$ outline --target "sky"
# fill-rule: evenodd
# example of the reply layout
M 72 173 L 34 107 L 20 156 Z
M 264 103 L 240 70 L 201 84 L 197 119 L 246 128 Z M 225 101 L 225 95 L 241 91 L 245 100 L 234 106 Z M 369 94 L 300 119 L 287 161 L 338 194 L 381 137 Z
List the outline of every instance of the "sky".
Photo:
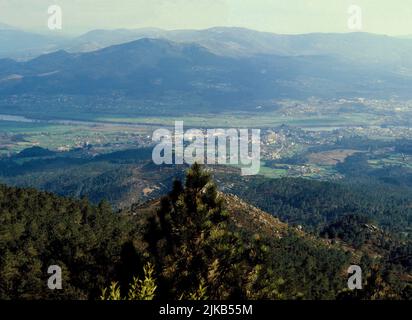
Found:
M 48 7 L 56 4 L 60 6 L 62 11 L 62 29 L 54 31 L 69 34 L 79 34 L 94 29 L 138 28 L 153 27 L 165 29 L 203 29 L 216 26 L 229 26 L 244 27 L 256 30 L 287 34 L 294 34 L 314 32 L 353 32 L 348 27 L 348 20 L 350 16 L 347 9 L 352 5 L 356 5 L 361 9 L 362 27 L 360 31 L 391 35 L 412 35 L 412 0 L 0 0 L 0 22 L 31 31 L 44 32 L 48 31 L 47 25 L 48 17 Z

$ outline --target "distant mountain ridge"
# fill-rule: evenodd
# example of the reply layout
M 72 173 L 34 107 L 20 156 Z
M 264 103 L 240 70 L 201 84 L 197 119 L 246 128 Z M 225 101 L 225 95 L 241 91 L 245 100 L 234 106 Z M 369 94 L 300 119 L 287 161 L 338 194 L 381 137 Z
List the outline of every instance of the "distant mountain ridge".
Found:
M 88 52 L 98 50 L 106 47 L 134 41 L 144 38 L 162 39 L 182 43 L 196 43 L 206 48 L 213 53 L 224 56 L 241 57 L 263 54 L 291 56 L 308 55 L 334 55 L 364 62 L 403 65 L 412 66 L 409 56 L 412 49 L 412 37 L 394 37 L 360 32 L 348 33 L 316 33 L 292 35 L 263 32 L 237 27 L 217 27 L 201 30 L 165 30 L 157 28 L 125 29 L 106 30 L 102 29 L 90 31 L 77 37 L 67 38 L 61 38 L 35 34 L 16 29 L 9 26 L 2 28 L 0 24 L 0 39 L 2 39 L 2 50 L 0 50 L 0 57 L 14 57 L 21 54 L 20 50 L 26 48 L 34 55 L 39 55 L 56 50 L 61 49 L 71 52 Z M 28 37 L 32 43 L 29 48 L 27 43 L 17 42 L 18 38 Z M 15 39 L 7 34 L 11 32 Z M 10 55 L 4 55 L 7 51 Z
M 292 56 L 301 55 L 336 55 L 354 59 L 364 59 L 382 62 L 386 59 L 393 61 L 399 58 L 407 58 L 412 49 L 412 40 L 359 32 L 338 34 L 334 33 L 315 33 L 295 35 L 277 34 L 266 32 L 261 32 L 243 28 L 225 27 L 216 27 L 203 30 L 177 30 L 167 31 L 159 29 L 113 30 L 96 30 L 74 39 L 69 51 L 80 51 L 81 45 L 85 46 L 85 42 L 94 42 L 96 47 L 104 47 L 146 37 L 155 38 L 163 38 L 171 41 L 182 42 L 195 42 L 205 47 L 214 53 L 229 56 L 249 56 L 259 54 L 264 54 Z
M 161 39 L 142 39 L 85 53 L 71 53 L 64 51 L 58 51 L 35 58 L 26 62 L 15 62 L 8 60 L 0 60 L 0 94 L 4 95 L 28 93 L 32 94 L 111 95 L 128 96 L 143 98 L 187 99 L 188 104 L 196 100 L 211 106 L 246 106 L 281 98 L 302 98 L 312 96 L 328 97 L 353 96 L 364 96 L 385 97 L 394 95 L 411 96 L 409 88 L 412 83 L 412 78 L 386 67 L 354 62 L 334 55 L 308 55 L 292 56 L 266 55 L 260 54 L 253 57 L 235 57 L 219 55 L 196 43 L 182 43 Z
M 19 29 L 9 25 L 0 23 L 0 58 L 27 59 L 49 52 L 55 51 L 62 47 L 67 40 L 67 38 L 58 36 L 35 33 Z
M 58 47 L 67 49 L 55 50 L 27 61 L 20 62 L 8 59 L 0 60 L 0 95 L 4 96 L 28 94 L 40 96 L 63 95 L 128 98 L 141 101 L 154 101 L 167 106 L 172 101 L 181 108 L 187 110 L 201 108 L 208 111 L 247 110 L 274 105 L 274 101 L 287 98 L 304 99 L 309 97 L 332 98 L 361 97 L 383 99 L 393 98 L 411 99 L 412 71 L 412 40 L 362 33 L 332 34 L 279 35 L 238 28 L 213 28 L 204 30 L 188 30 L 166 31 L 160 29 L 118 30 L 96 30 L 77 38 L 68 40 Z M 12 32 L 18 32 L 20 36 L 30 36 L 18 30 L 0 30 L 0 36 Z

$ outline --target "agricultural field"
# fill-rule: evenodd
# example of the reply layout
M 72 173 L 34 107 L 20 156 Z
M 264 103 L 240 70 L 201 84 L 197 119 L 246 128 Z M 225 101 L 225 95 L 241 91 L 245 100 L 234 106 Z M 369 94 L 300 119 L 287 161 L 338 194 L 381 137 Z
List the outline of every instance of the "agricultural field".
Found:
M 307 155 L 309 163 L 311 164 L 326 165 L 333 166 L 341 162 L 344 162 L 347 157 L 352 155 L 358 152 L 363 152 L 358 150 L 344 149 L 337 149 L 335 150 L 326 151 L 314 153 L 310 153 Z
M 262 163 L 259 175 L 272 179 L 288 177 L 300 177 L 317 180 L 342 180 L 345 174 L 339 171 L 338 167 L 358 154 L 364 154 L 371 169 L 380 169 L 390 167 L 397 167 L 411 168 L 411 157 L 395 150 L 397 141 L 411 141 L 412 132 L 408 127 L 379 125 L 386 121 L 386 116 L 377 116 L 362 112 L 332 115 L 332 106 L 323 106 L 329 113 L 316 113 L 306 106 L 300 111 L 299 106 L 292 114 L 287 103 L 276 110 L 232 113 L 174 116 L 162 116 L 158 117 L 115 115 L 117 116 L 82 114 L 82 120 L 74 117 L 68 119 L 58 118 L 38 119 L 27 118 L 19 116 L 0 115 L 0 156 L 9 157 L 31 147 L 41 147 L 64 155 L 75 150 L 82 151 L 75 157 L 94 157 L 119 151 L 153 147 L 152 136 L 153 130 L 163 127 L 171 128 L 177 120 L 184 121 L 184 128 L 253 128 L 261 128 L 261 155 Z M 153 188 L 147 188 L 144 193 L 149 194 Z M 116 170 L 112 166 L 107 170 Z M 104 174 L 103 168 L 98 174 Z M 17 158 L 16 163 L 23 160 Z
M 147 127 L 141 127 L 105 125 L 95 124 L 91 125 L 83 124 L 51 124 L 42 122 L 28 123 L 4 121 L 0 121 L 0 150 L 1 154 L 16 153 L 30 147 L 37 146 L 57 151 L 68 151 L 77 148 L 91 148 L 93 145 L 95 153 L 105 152 L 109 152 L 117 150 L 146 145 L 151 138 L 151 129 Z

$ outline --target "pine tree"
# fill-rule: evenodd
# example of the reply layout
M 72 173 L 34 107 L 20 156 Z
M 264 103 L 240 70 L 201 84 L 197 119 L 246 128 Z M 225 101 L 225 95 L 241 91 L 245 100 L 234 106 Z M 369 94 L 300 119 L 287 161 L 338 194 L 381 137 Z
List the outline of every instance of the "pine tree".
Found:
M 184 186 L 180 181 L 175 181 L 172 190 L 167 197 L 163 198 L 155 220 L 150 221 L 146 237 L 149 244 L 149 251 L 162 263 L 158 263 L 159 283 L 161 295 L 170 297 L 199 298 L 206 296 L 217 299 L 230 297 L 239 287 L 240 269 L 237 265 L 242 258 L 242 245 L 239 237 L 228 230 L 228 213 L 224 210 L 223 201 L 219 196 L 217 189 L 209 174 L 196 163 L 188 170 Z M 188 297 L 183 293 L 192 292 L 193 294 Z M 228 281 L 223 281 L 224 277 Z

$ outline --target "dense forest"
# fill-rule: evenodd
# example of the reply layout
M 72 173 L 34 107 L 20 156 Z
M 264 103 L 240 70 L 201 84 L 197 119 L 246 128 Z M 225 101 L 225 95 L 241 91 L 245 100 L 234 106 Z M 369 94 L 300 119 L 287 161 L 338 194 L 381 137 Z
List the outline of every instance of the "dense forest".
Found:
M 353 214 L 368 217 L 373 223 L 377 223 L 382 228 L 395 234 L 409 231 L 412 223 L 412 195 L 410 189 L 385 184 L 374 181 L 360 180 L 345 180 L 339 183 L 296 178 L 270 179 L 259 177 L 238 179 L 229 190 L 256 206 L 278 217 L 283 221 L 296 225 L 303 225 L 307 230 L 320 232 L 327 224 L 346 215 Z
M 97 204 L 104 199 L 108 201 L 115 207 L 125 207 L 140 201 L 145 201 L 149 198 L 141 191 L 146 188 L 152 189 L 151 197 L 159 197 L 165 193 L 175 177 L 179 177 L 183 172 L 179 172 L 178 168 L 170 166 L 157 166 L 150 162 L 152 149 L 146 148 L 140 148 L 113 152 L 94 156 L 89 154 L 87 150 L 75 149 L 68 152 L 53 152 L 49 150 L 37 147 L 32 147 L 8 158 L 0 158 L 0 180 L 3 184 L 22 187 L 31 187 L 64 196 L 80 198 L 86 196 L 92 203 Z M 164 184 L 165 188 L 158 188 Z
M 117 299 L 123 297 L 157 299 L 383 299 L 411 299 L 411 286 L 404 280 L 410 270 L 410 245 L 399 245 L 388 249 L 388 255 L 381 259 L 364 253 L 358 260 L 356 252 L 289 227 L 279 233 L 275 224 L 268 228 L 269 232 L 258 232 L 250 222 L 247 229 L 236 223 L 237 212 L 218 190 L 210 176 L 196 165 L 189 170 L 185 179 L 174 181 L 170 193 L 155 204 L 149 203 L 114 212 L 111 206 L 105 201 L 93 206 L 87 199 L 69 199 L 34 190 L 0 186 L 0 299 Z M 365 289 L 360 292 L 348 291 L 346 269 L 356 259 L 365 269 Z M 63 289 L 53 291 L 47 288 L 47 268 L 51 265 L 60 265 L 63 272 Z M 335 221 L 329 226 L 328 237 L 340 237 L 348 222 L 340 225 Z M 243 214 L 254 211 L 253 207 L 245 207 Z

